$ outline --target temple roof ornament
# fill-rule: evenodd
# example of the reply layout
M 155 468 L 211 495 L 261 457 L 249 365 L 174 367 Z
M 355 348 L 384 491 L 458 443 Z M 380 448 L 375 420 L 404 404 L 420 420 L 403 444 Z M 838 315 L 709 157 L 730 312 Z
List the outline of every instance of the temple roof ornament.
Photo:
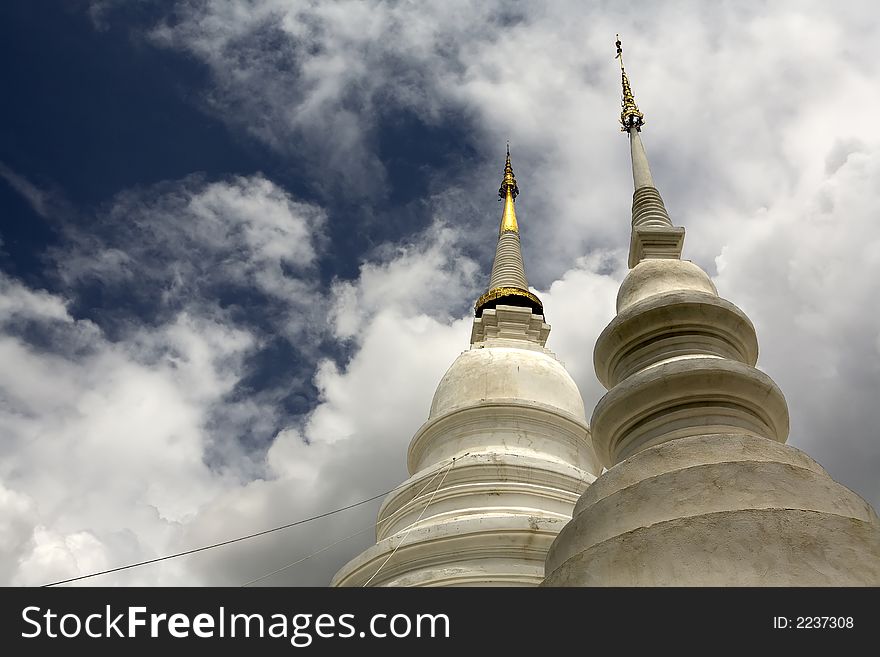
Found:
M 622 78 L 622 109 L 620 117 L 621 131 L 628 132 L 632 127 L 639 131 L 641 126 L 645 124 L 643 113 L 639 109 L 634 98 L 626 72 L 624 67 L 622 46 L 618 33 L 616 43 L 617 53 L 615 58 L 619 60 Z
M 500 233 L 507 231 L 518 232 L 518 228 L 515 211 L 515 200 L 519 193 L 519 191 L 512 167 L 510 158 L 509 143 L 507 144 L 507 153 L 503 180 L 498 192 L 500 200 L 504 200 L 504 207 L 500 229 Z

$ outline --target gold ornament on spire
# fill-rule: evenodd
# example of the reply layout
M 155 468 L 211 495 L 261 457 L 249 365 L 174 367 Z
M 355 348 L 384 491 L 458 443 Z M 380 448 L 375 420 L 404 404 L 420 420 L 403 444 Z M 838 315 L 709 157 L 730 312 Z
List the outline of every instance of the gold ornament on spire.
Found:
M 515 211 L 515 199 L 519 192 L 516 180 L 512 168 L 508 142 L 506 160 L 503 180 L 499 192 L 499 199 L 504 201 L 504 207 L 500 229 L 500 233 L 507 231 L 518 232 L 518 226 Z
M 617 53 L 615 58 L 619 59 L 622 77 L 622 85 L 623 89 L 622 102 L 622 111 L 620 116 L 621 130 L 627 132 L 633 127 L 640 131 L 641 126 L 645 124 L 644 117 L 636 104 L 624 66 L 623 61 L 623 54 L 621 42 L 618 33 L 616 43 Z

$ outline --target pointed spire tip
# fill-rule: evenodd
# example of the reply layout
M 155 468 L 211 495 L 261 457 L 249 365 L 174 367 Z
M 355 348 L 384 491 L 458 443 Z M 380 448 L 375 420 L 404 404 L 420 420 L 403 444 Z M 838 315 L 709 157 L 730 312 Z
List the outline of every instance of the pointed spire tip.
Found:
M 506 158 L 502 183 L 498 193 L 501 200 L 505 200 L 509 192 L 512 196 L 514 200 L 519 193 L 519 190 L 512 167 L 510 156 L 509 143 L 508 141 L 507 148 Z
M 617 51 L 615 58 L 620 60 L 620 65 L 622 80 L 622 86 L 623 90 L 621 103 L 622 109 L 620 116 L 621 130 L 625 132 L 629 132 L 633 128 L 640 132 L 641 126 L 645 124 L 644 116 L 639 110 L 634 98 L 626 72 L 624 67 L 622 46 L 619 34 L 615 43 Z

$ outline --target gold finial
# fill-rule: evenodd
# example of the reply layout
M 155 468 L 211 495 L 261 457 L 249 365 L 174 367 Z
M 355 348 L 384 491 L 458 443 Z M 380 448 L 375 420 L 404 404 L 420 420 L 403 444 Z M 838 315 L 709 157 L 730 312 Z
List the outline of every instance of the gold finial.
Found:
M 505 199 L 508 191 L 510 191 L 514 199 L 518 195 L 519 191 L 511 164 L 509 146 L 508 142 L 507 149 L 506 162 L 505 164 L 503 181 L 499 190 L 499 197 L 502 201 Z
M 640 131 L 641 126 L 645 124 L 644 117 L 636 104 L 624 66 L 623 61 L 623 55 L 621 42 L 618 33 L 616 43 L 617 53 L 615 58 L 620 60 L 620 65 L 622 77 L 623 96 L 622 97 L 622 109 L 620 117 L 621 130 L 627 132 L 634 127 Z
M 500 229 L 500 233 L 507 231 L 518 232 L 518 227 L 515 212 L 515 199 L 519 193 L 517 183 L 513 171 L 510 158 L 509 143 L 507 144 L 507 153 L 503 180 L 499 190 L 499 199 L 504 201 L 504 206 L 502 220 Z

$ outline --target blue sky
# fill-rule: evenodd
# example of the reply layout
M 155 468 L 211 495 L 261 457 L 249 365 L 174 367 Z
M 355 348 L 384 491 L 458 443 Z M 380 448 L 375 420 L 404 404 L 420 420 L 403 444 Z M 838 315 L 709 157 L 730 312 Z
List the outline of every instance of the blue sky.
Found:
M 496 197 L 508 139 L 521 192 L 517 202 L 528 278 L 545 303 L 553 349 L 576 379 L 589 410 L 604 392 L 592 372 L 592 343 L 613 315 L 616 290 L 625 273 L 631 187 L 626 138 L 618 130 L 619 94 L 613 35 L 622 33 L 633 90 L 648 122 L 643 134 L 655 178 L 675 224 L 686 226 L 685 255 L 711 273 L 721 295 L 743 308 L 757 326 L 762 367 L 785 391 L 793 420 L 790 441 L 873 504 L 879 504 L 880 359 L 880 263 L 873 192 L 880 181 L 880 149 L 858 117 L 880 110 L 876 14 L 864 3 L 727 3 L 669 2 L 639 8 L 610 3 L 305 3 L 277 0 L 20 2 L 0 6 L 3 101 L 0 114 L 0 513 L 9 529 L 0 536 L 0 583 L 37 584 L 263 529 L 374 495 L 404 480 L 407 442 L 427 415 L 434 388 L 453 358 L 468 345 L 471 305 L 487 282 L 500 210 Z M 373 523 L 375 504 L 285 534 L 97 581 L 121 584 L 240 584 Z M 371 540 L 368 531 L 268 583 L 320 585 Z

